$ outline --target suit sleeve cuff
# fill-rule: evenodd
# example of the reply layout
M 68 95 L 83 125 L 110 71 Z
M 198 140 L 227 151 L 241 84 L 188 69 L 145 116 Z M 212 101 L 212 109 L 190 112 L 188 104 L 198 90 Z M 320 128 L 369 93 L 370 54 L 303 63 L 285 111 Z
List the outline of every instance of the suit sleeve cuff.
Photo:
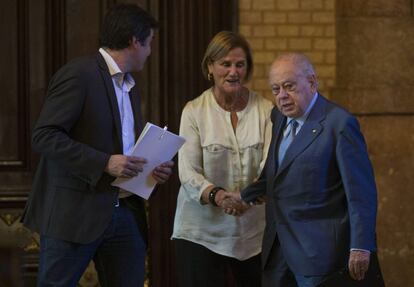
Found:
M 362 251 L 370 253 L 372 252 L 369 250 L 357 248 L 351 248 L 350 251 Z

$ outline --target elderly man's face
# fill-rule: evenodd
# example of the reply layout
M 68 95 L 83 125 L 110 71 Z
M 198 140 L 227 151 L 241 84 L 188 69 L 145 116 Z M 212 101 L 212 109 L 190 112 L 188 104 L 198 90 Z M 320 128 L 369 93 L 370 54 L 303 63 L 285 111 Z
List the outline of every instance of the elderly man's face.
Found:
M 283 115 L 293 118 L 298 118 L 304 114 L 312 99 L 316 91 L 316 79 L 315 75 L 307 76 L 301 70 L 300 66 L 295 65 L 291 60 L 287 59 L 285 60 L 277 61 L 272 65 L 269 76 L 269 82 L 278 108 Z

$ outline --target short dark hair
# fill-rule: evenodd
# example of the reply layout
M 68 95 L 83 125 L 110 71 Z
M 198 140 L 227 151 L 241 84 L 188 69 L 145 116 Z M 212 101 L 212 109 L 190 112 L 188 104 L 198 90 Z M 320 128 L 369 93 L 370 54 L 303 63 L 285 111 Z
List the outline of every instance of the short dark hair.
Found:
M 137 5 L 131 4 L 118 4 L 108 11 L 104 19 L 100 36 L 100 46 L 115 50 L 123 49 L 129 46 L 130 42 L 134 36 L 143 45 L 150 34 L 151 29 L 154 29 L 158 27 L 158 22 L 147 12 Z
M 226 56 L 232 49 L 237 48 L 241 48 L 245 52 L 246 56 L 247 67 L 246 80 L 247 80 L 251 77 L 253 70 L 253 62 L 251 50 L 249 45 L 245 38 L 240 34 L 230 31 L 221 31 L 215 35 L 209 44 L 204 55 L 204 57 L 201 64 L 202 72 L 205 78 L 208 79 L 208 65 Z

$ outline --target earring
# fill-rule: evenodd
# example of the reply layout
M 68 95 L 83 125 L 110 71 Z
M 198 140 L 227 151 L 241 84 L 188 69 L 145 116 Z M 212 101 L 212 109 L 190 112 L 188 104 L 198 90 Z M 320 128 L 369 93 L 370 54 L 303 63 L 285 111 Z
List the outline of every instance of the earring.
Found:
M 213 75 L 210 73 L 208 73 L 208 80 L 211 81 L 213 80 Z

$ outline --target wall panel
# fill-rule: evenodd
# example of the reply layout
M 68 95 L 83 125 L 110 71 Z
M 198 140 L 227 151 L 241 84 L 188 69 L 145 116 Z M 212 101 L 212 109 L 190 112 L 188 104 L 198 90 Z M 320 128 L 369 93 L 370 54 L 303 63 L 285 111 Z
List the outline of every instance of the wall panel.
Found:
M 28 1 L 23 0 L 2 2 L 0 21 L 0 33 L 4 35 L 1 49 L 0 62 L 3 68 L 0 72 L 0 89 L 3 95 L 0 101 L 0 115 L 1 119 L 0 124 L 0 169 L 6 169 L 25 168 L 27 164 L 27 152 L 28 148 L 27 141 L 27 110 L 28 88 L 28 64 L 27 60 L 29 51 L 27 26 L 28 20 Z
M 413 90 L 414 86 L 414 52 L 412 48 L 414 41 L 414 20 L 412 12 L 414 1 L 410 0 L 377 1 L 337 0 L 337 84 L 332 93 L 332 99 L 340 103 L 359 116 L 362 130 L 365 134 L 368 147 L 374 167 L 378 190 L 378 209 L 377 228 L 379 257 L 387 286 L 414 286 L 414 280 L 411 275 L 414 264 L 414 226 L 411 213 L 411 203 L 414 199 L 412 191 L 413 182 L 412 175 L 414 156 L 414 132 L 413 128 L 414 112 Z

